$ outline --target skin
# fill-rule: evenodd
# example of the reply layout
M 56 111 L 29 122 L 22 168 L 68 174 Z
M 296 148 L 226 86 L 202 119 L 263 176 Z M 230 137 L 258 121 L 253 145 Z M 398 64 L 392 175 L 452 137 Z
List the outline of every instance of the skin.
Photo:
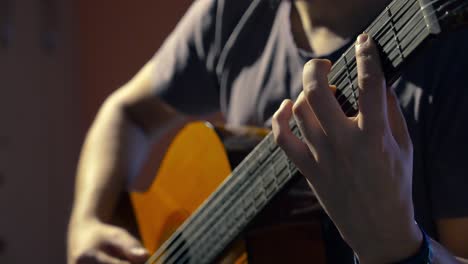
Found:
M 309 62 L 304 69 L 304 93 L 296 103 L 286 101 L 275 116 L 274 129 L 277 140 L 306 176 L 327 212 L 336 223 L 344 238 L 356 251 L 362 262 L 381 262 L 380 260 L 395 260 L 409 255 L 417 249 L 421 237 L 412 221 L 412 205 L 410 195 L 411 178 L 409 172 L 412 166 L 410 144 L 401 114 L 396 106 L 394 94 L 384 92 L 383 80 L 379 71 L 377 56 L 363 56 L 360 65 L 361 90 L 365 92 L 362 114 L 355 119 L 347 119 L 338 111 L 324 80 L 331 63 L 324 61 Z M 149 255 L 138 240 L 123 229 L 109 224 L 114 209 L 120 192 L 125 189 L 128 179 L 135 176 L 149 149 L 166 134 L 173 134 L 187 122 L 201 117 L 184 116 L 157 98 L 153 92 L 152 74 L 158 71 L 150 60 L 135 77 L 109 97 L 102 106 L 86 137 L 78 167 L 74 203 L 68 231 L 68 263 L 142 263 Z M 294 1 L 291 16 L 292 31 L 297 45 L 320 55 L 334 50 L 368 24 L 371 14 L 383 8 L 387 1 L 379 0 L 316 0 L 312 1 Z M 440 219 L 437 223 L 442 244 L 459 256 L 468 257 L 468 218 Z M 291 115 L 303 122 L 301 128 L 310 141 L 303 143 L 290 137 L 284 123 Z M 434 242 L 435 257 L 438 263 L 450 263 L 456 261 L 444 247 Z M 357 145 L 367 148 L 358 161 L 350 160 L 346 151 Z M 354 204 L 344 203 L 346 195 L 358 195 L 361 211 L 350 212 Z M 351 162 L 362 165 L 377 164 L 368 160 L 376 159 L 377 155 L 384 156 L 375 167 L 350 167 Z M 373 54 L 372 44 L 366 44 L 362 54 Z M 400 214 L 388 214 L 379 207 L 396 209 Z M 329 184 L 344 179 L 352 186 Z M 345 149 L 333 152 L 333 146 L 342 144 Z M 356 176 L 356 170 L 369 170 L 367 174 Z M 372 113 L 375 109 L 382 119 L 376 120 Z M 300 166 L 304 159 L 314 166 Z M 361 191 L 376 188 L 370 195 Z M 339 161 L 347 166 L 332 166 Z M 337 167 L 348 168 L 342 171 L 333 171 Z M 377 197 L 381 198 L 378 203 L 371 203 Z M 374 98 L 383 104 L 371 103 Z M 328 99 L 322 103 L 317 98 Z M 329 120 L 323 127 L 322 120 Z M 322 144 L 318 138 L 325 139 Z
M 304 175 L 327 213 L 337 226 L 342 236 L 354 250 L 362 263 L 392 263 L 403 259 L 416 253 L 422 242 L 422 235 L 414 220 L 412 197 L 412 163 L 413 151 L 410 137 L 396 97 L 392 90 L 387 91 L 375 43 L 365 35 L 361 35 L 358 42 L 356 53 L 360 94 L 359 103 L 359 112 L 356 117 L 347 118 L 330 90 L 327 76 L 331 68 L 331 63 L 326 60 L 313 60 L 305 65 L 303 75 L 303 91 L 294 105 L 290 100 L 286 100 L 274 116 L 273 129 L 276 141 Z M 436 263 L 459 263 L 456 259 L 439 245 L 433 249 Z M 289 129 L 288 120 L 294 117 L 304 138 L 304 142 L 297 138 Z

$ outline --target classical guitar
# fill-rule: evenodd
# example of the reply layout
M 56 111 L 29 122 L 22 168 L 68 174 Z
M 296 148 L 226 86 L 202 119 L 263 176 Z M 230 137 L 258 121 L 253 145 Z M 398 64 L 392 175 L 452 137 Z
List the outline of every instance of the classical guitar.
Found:
M 179 133 L 169 149 L 151 187 L 145 192 L 131 194 L 133 204 L 141 235 L 146 247 L 155 253 L 146 263 L 210 263 L 216 260 L 241 233 L 252 220 L 298 171 L 274 142 L 271 134 L 267 135 L 254 149 L 232 172 L 228 160 L 224 147 L 216 132 L 205 124 L 195 123 L 188 126 Z M 372 36 L 380 48 L 383 67 L 388 84 L 393 83 L 400 75 L 400 71 L 423 44 L 432 37 L 455 27 L 466 25 L 468 21 L 468 0 L 394 0 L 388 6 L 365 31 Z M 337 86 L 336 97 L 347 115 L 354 115 L 358 108 L 357 70 L 354 47 L 350 47 L 334 65 L 329 76 L 330 84 Z M 295 123 L 291 121 L 291 128 L 296 135 L 301 136 Z M 259 5 L 264 1 L 256 0 L 251 5 Z

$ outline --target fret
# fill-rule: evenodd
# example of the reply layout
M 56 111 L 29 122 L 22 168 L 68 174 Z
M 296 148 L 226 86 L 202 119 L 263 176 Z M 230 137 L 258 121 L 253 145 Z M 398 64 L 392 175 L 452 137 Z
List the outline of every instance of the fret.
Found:
M 277 149 L 277 146 L 275 142 L 274 137 L 272 133 L 271 133 L 265 137 L 265 140 L 267 144 L 268 148 L 271 154 L 272 153 Z
M 263 188 L 257 193 L 257 196 L 255 196 L 255 208 L 259 209 L 260 210 L 266 202 L 266 196 L 265 196 Z
M 378 44 L 383 45 L 383 52 L 388 56 L 391 67 L 396 68 L 404 61 L 404 57 L 409 55 L 419 43 L 415 44 L 411 41 L 420 37 L 414 33 L 420 33 L 424 26 L 422 14 L 419 12 L 419 8 L 415 1 L 409 1 L 404 7 L 408 9 L 400 12 L 398 21 L 395 20 L 396 14 L 392 12 L 394 21 L 393 26 L 393 31 L 389 30 L 379 38 L 375 39 Z M 336 85 L 339 91 L 338 96 L 346 97 L 338 100 L 345 110 L 352 107 L 357 112 L 357 105 L 353 103 L 358 95 L 358 90 L 355 90 L 357 86 L 357 71 L 354 50 L 352 46 L 335 65 L 340 66 L 345 69 L 342 74 L 336 74 L 342 69 L 334 68 L 330 76 L 335 76 L 332 81 L 347 79 L 346 85 L 342 83 L 343 81 L 336 82 L 331 84 Z M 369 34 L 375 33 L 379 30 L 369 30 Z M 395 43 L 394 39 L 397 39 L 400 51 Z M 387 19 L 390 18 L 388 11 L 393 9 L 387 9 Z M 411 25 L 406 24 L 411 21 Z M 341 75 L 341 77 L 336 77 L 336 75 Z M 387 79 L 390 81 L 391 77 Z M 395 54 L 399 56 L 397 58 Z
M 357 104 L 357 97 L 354 84 L 354 80 L 351 76 L 350 70 L 349 67 L 348 60 L 345 54 L 342 58 L 344 62 L 345 66 L 346 77 L 348 82 L 349 87 L 350 87 L 353 100 L 352 101 L 349 97 L 348 100 L 353 106 Z
M 277 189 L 277 188 L 275 184 L 272 184 L 276 182 L 275 181 L 271 182 L 273 183 L 269 185 L 265 187 L 264 186 L 265 194 L 266 197 L 269 201 L 270 199 L 275 193 L 275 192 Z
M 404 57 L 401 45 L 400 46 L 400 42 L 395 26 L 395 24 L 393 15 L 390 9 L 387 6 L 387 15 L 388 13 L 390 23 L 391 31 L 393 34 L 394 40 L 397 46 L 397 48 L 402 59 L 404 59 Z
M 393 14 L 391 18 L 387 13 L 388 24 L 385 28 L 385 31 L 381 30 L 381 35 L 378 34 L 374 37 L 377 41 L 380 46 L 385 46 L 395 39 L 395 32 L 401 34 L 401 31 L 404 30 L 408 22 L 411 21 L 416 14 L 420 13 L 420 8 L 417 3 L 413 0 L 411 5 L 407 6 L 408 9 L 403 12 L 401 10 L 399 15 Z

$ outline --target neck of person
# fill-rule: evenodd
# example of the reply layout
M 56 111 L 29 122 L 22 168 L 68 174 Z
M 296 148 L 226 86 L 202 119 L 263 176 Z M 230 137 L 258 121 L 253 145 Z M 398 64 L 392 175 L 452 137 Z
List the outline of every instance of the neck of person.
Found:
M 317 56 L 322 56 L 330 53 L 340 48 L 350 39 L 355 37 L 364 30 L 389 2 L 389 0 L 293 0 L 290 17 L 291 23 L 291 29 L 297 46 L 302 49 L 313 53 Z

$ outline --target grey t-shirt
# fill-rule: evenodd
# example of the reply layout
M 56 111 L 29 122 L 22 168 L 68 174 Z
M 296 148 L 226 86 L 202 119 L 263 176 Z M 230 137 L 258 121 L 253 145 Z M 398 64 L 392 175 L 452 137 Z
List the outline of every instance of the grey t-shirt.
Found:
M 168 103 L 180 111 L 192 114 L 200 114 L 221 111 L 230 125 L 244 125 L 271 126 L 271 117 L 284 98 L 295 99 L 301 91 L 302 69 L 304 63 L 315 56 L 297 48 L 292 37 L 289 18 L 291 5 L 290 1 L 281 1 L 275 5 L 265 0 L 197 0 L 192 6 L 154 58 L 156 64 L 154 76 L 155 93 Z M 468 111 L 463 108 L 468 105 L 468 55 L 465 50 L 468 45 L 468 31 L 458 31 L 432 41 L 410 65 L 396 85 L 396 90 L 405 115 L 414 146 L 414 168 L 413 191 L 416 219 L 433 237 L 438 238 L 434 223 L 436 219 L 468 216 L 468 156 L 465 152 L 468 142 Z M 298 212 L 306 212 L 312 202 L 311 193 L 303 181 L 298 181 L 287 194 L 292 202 L 286 203 L 287 210 L 280 210 L 274 220 L 266 220 L 263 224 L 274 224 L 278 221 L 289 221 Z M 334 61 L 342 54 L 346 47 L 324 57 Z

